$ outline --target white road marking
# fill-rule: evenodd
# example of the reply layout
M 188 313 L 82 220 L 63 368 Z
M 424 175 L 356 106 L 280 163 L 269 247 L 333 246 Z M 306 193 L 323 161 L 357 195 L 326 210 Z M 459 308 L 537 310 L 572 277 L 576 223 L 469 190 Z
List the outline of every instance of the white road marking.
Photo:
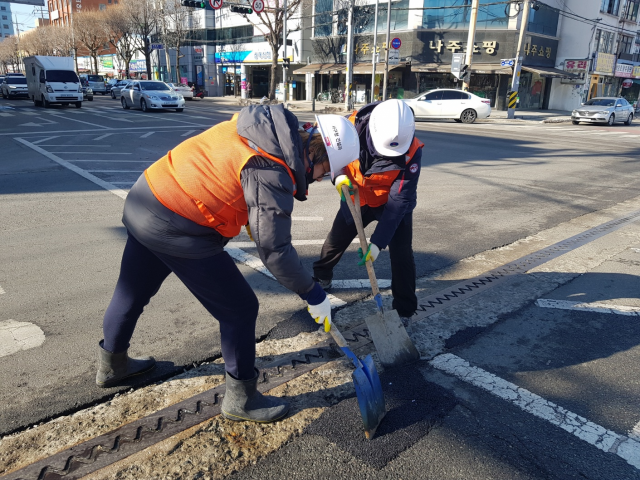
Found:
M 67 154 L 81 154 L 102 155 L 131 155 L 132 153 L 126 153 L 104 152 L 95 152 L 75 151 L 71 152 L 63 151 L 59 151 L 61 152 L 56 152 L 54 153 Z
M 545 308 L 550 308 L 567 310 L 584 311 L 599 313 L 615 314 L 629 316 L 640 316 L 640 307 L 634 307 L 619 305 L 614 305 L 596 302 L 581 302 L 561 300 L 545 299 L 539 299 L 535 301 L 537 306 Z
M 148 132 L 141 136 L 140 138 L 146 138 L 150 136 L 155 133 L 153 130 L 152 132 Z
M 264 265 L 260 259 L 254 256 L 249 254 L 238 248 L 234 248 L 227 245 L 224 250 L 235 260 L 248 266 L 270 278 L 277 281 L 275 277 L 271 273 Z M 334 308 L 341 306 L 346 305 L 346 302 L 328 293 L 327 296 L 330 300 L 331 306 Z
M 127 192 L 118 188 L 114 185 L 99 178 L 91 174 L 69 162 L 64 160 L 57 156 L 22 138 L 15 138 L 15 140 L 43 155 L 85 178 L 117 196 L 123 199 L 127 198 Z
M 189 130 L 180 136 L 185 137 L 190 135 L 195 132 L 197 131 L 195 130 Z
M 45 141 L 51 140 L 60 137 L 58 136 L 50 136 L 52 137 L 47 137 L 43 139 L 32 142 L 34 144 L 40 144 Z
M 2 286 L 0 286 L 0 294 L 4 294 L 6 293 L 4 289 L 3 290 Z
M 107 126 L 97 124 L 76 119 L 65 117 L 66 120 L 85 124 L 93 126 L 98 127 L 102 130 L 116 130 L 112 128 Z
M 90 129 L 76 131 L 70 135 L 69 130 L 51 131 L 46 133 L 51 134 L 56 133 L 65 134 L 59 136 L 71 136 L 76 137 L 79 135 L 87 135 L 93 132 L 101 132 L 105 129 L 107 129 L 124 134 L 128 134 L 141 133 L 134 130 L 150 130 L 167 129 L 174 130 L 188 128 L 188 127 L 179 125 L 157 126 L 145 127 L 135 126 L 131 126 L 120 128 L 112 128 L 96 125 L 100 128 L 94 130 Z M 43 134 L 42 132 L 21 132 L 22 135 L 34 135 L 39 136 Z M 17 134 L 14 132 L 7 133 L 0 133 L 0 136 L 13 136 Z M 206 125 L 199 125 L 203 128 L 210 128 Z
M 95 138 L 94 141 L 98 141 L 108 137 L 114 134 L 112 133 L 108 133 L 101 136 Z M 93 145 L 94 147 L 96 146 L 94 145 Z
M 7 356 L 23 350 L 34 348 L 40 346 L 45 340 L 44 332 L 35 324 L 27 322 L 18 322 L 14 320 L 7 320 L 5 321 L 0 321 L 0 357 Z
M 640 443 L 634 439 L 609 430 L 555 404 L 529 391 L 479 368 L 471 366 L 467 361 L 452 354 L 446 353 L 437 356 L 429 362 L 434 367 L 482 389 L 504 400 L 509 401 L 523 410 L 560 428 L 603 451 L 617 455 L 636 468 L 640 468 Z
M 323 245 L 325 240 L 292 240 L 291 244 L 294 246 L 322 245 Z M 255 248 L 256 246 L 255 242 L 251 241 L 252 242 L 231 242 L 227 244 L 229 247 L 238 248 Z M 350 244 L 355 244 L 359 243 L 359 239 L 354 239 Z M 384 249 L 381 253 L 386 251 Z

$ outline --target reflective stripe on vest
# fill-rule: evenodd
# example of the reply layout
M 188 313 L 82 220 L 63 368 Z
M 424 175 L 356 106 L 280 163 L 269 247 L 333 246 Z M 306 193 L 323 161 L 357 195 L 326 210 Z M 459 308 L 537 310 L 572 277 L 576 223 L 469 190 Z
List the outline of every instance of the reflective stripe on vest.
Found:
M 400 170 L 394 170 L 372 174 L 367 177 L 361 174 L 359 160 L 355 160 L 346 166 L 346 172 L 352 183 L 358 186 L 361 206 L 377 207 L 386 204 L 391 186 L 401 172 L 405 173 Z M 411 162 L 413 157 L 419 148 L 423 148 L 424 144 L 414 137 L 409 150 L 405 156 L 406 160 L 405 165 Z
M 233 237 L 239 234 L 242 227 L 248 222 L 248 213 L 240 178 L 240 173 L 250 158 L 258 155 L 267 158 L 284 166 L 295 185 L 294 175 L 284 161 L 265 152 L 255 145 L 237 134 L 237 114 L 229 121 L 223 122 L 183 142 L 158 161 L 145 170 L 145 176 L 155 197 L 168 209 L 198 224 L 213 228 L 226 237 Z

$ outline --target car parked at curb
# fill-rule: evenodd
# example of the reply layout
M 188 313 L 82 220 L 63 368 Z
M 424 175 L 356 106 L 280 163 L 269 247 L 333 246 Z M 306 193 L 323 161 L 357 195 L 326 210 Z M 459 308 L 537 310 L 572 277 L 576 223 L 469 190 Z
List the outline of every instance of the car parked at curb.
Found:
M 468 123 L 473 123 L 477 119 L 483 119 L 489 117 L 491 113 L 490 99 L 485 99 L 465 91 L 454 89 L 435 89 L 430 91 L 423 93 L 412 99 L 402 99 L 410 107 L 414 113 L 416 120 L 427 119 L 452 119 L 457 122 Z
M 627 100 L 621 97 L 595 97 L 582 104 L 582 106 L 572 111 L 571 117 L 573 125 L 577 125 L 581 122 L 596 123 L 604 123 L 612 127 L 616 123 L 623 123 L 630 126 L 634 117 L 634 108 Z
M 28 90 L 27 81 L 24 76 L 7 76 L 5 78 L 0 86 L 0 90 L 2 95 L 2 98 L 7 99 L 12 98 L 23 97 L 28 98 Z
M 173 91 L 165 82 L 159 81 L 149 81 L 141 80 L 139 81 L 133 81 L 126 85 L 121 91 L 121 104 L 124 109 L 135 108 L 139 108 L 144 112 L 154 109 L 175 109 L 176 112 L 183 112 L 185 104 L 183 96 Z
M 168 83 L 169 86 L 176 92 L 182 95 L 185 99 L 186 100 L 193 100 L 193 89 L 187 85 L 181 84 L 172 83 Z
M 83 100 L 93 101 L 93 91 L 91 87 L 86 84 L 82 83 Z

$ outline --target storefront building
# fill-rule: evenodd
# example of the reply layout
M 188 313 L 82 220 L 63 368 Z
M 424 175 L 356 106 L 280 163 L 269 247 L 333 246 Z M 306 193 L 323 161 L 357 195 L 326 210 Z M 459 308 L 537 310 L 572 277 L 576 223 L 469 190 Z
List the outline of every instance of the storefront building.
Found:
M 615 77 L 620 78 L 621 86 L 620 96 L 624 97 L 627 101 L 637 107 L 640 94 L 640 62 L 633 62 L 619 59 L 616 65 Z
M 615 54 L 597 52 L 594 61 L 588 93 L 588 100 L 594 97 L 611 96 L 617 96 L 620 91 L 621 85 L 620 77 L 615 76 L 617 58 Z

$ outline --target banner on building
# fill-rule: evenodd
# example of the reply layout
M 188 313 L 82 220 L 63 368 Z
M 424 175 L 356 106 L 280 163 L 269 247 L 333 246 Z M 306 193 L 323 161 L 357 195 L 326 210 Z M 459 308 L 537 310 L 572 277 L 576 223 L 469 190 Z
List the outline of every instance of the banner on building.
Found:
M 619 60 L 616 65 L 615 76 L 618 77 L 627 78 L 631 78 L 632 76 L 634 65 L 632 64 L 622 63 L 621 64 Z
M 129 64 L 129 69 L 130 73 L 145 72 L 146 72 L 146 60 L 142 59 L 143 60 L 132 60 Z
M 103 69 L 113 69 L 114 67 L 113 60 L 113 56 L 109 55 L 110 56 L 101 56 L 100 59 L 101 64 Z
M 588 59 L 568 59 L 564 61 L 564 71 L 579 76 L 579 78 L 573 78 L 569 79 L 565 78 L 561 78 L 561 84 L 565 84 L 580 85 L 585 84 L 587 80 L 587 75 L 589 70 L 590 60 Z
M 599 52 L 596 55 L 594 67 L 593 72 L 597 74 L 613 76 L 615 71 L 616 60 L 616 56 L 614 54 L 610 54 Z

